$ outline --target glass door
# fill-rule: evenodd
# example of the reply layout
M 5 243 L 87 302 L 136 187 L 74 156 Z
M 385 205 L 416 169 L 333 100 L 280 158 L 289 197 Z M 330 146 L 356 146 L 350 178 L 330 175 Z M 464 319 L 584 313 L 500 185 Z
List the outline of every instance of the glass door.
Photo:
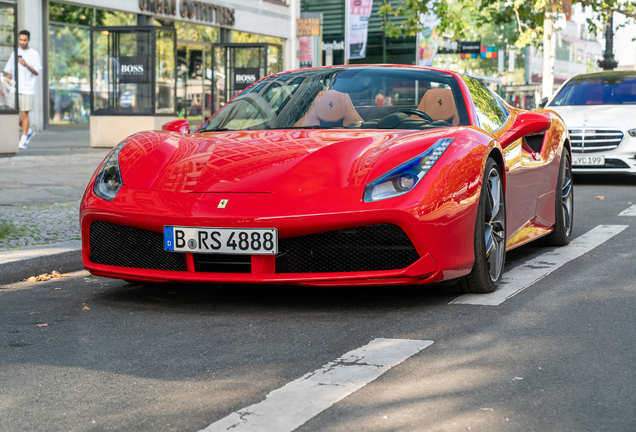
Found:
M 177 46 L 177 113 L 180 118 L 186 119 L 196 126 L 201 124 L 210 115 L 212 80 L 210 45 L 204 44 L 196 44 L 179 42 Z

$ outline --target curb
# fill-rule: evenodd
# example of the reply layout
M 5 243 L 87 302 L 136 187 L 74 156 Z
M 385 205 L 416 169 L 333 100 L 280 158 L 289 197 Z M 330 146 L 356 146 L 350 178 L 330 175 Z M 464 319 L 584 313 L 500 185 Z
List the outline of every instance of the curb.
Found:
M 36 276 L 45 273 L 49 273 L 55 270 L 61 273 L 67 273 L 84 269 L 81 254 L 81 240 L 72 240 L 64 242 L 0 252 L 0 285 L 18 282 L 31 276 Z

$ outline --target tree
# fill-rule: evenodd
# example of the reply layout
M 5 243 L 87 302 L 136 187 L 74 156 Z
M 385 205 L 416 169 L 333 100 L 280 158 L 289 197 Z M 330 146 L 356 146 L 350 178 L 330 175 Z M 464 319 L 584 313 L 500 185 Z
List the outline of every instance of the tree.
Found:
M 402 5 L 395 7 L 387 0 L 383 4 L 380 9 L 380 15 L 385 16 L 395 15 L 404 18 L 400 26 L 385 20 L 384 29 L 387 35 L 393 37 L 415 36 L 421 29 L 420 14 L 433 14 L 439 18 L 438 33 L 447 34 L 456 39 L 462 39 L 470 26 L 462 19 L 462 11 L 467 11 L 475 17 L 472 21 L 481 28 L 487 24 L 504 25 L 513 23 L 517 26 L 512 40 L 519 49 L 531 44 L 543 45 L 544 51 L 544 96 L 552 94 L 554 59 L 555 55 L 554 30 L 553 25 L 558 14 L 562 12 L 562 0 L 448 0 L 430 1 L 406 0 Z M 572 0 L 573 5 L 578 3 L 591 8 L 597 19 L 587 19 L 588 29 L 596 35 L 614 12 L 619 12 L 632 19 L 636 19 L 636 2 L 629 0 Z

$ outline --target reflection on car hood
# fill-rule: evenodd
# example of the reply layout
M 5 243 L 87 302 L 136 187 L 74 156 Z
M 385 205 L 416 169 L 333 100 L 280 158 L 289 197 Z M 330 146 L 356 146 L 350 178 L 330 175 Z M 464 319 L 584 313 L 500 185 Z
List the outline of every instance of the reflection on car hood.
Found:
M 568 129 L 580 127 L 598 127 L 611 128 L 630 129 L 636 126 L 634 120 L 636 117 L 636 105 L 587 105 L 583 106 L 550 106 L 546 108 L 557 112 L 563 119 Z
M 144 132 L 131 137 L 120 154 L 120 162 L 125 185 L 136 188 L 180 192 L 269 192 L 332 188 L 364 185 L 373 169 L 390 170 L 397 161 L 401 162 L 417 155 L 450 130 L 448 127 L 426 131 L 283 130 L 218 132 L 197 134 L 190 137 L 172 133 Z M 389 152 L 389 157 L 381 158 Z

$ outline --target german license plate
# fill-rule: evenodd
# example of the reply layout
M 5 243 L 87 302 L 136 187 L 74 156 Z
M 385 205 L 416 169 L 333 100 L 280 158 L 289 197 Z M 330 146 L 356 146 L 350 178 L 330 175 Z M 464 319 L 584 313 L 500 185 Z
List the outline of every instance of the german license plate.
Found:
M 572 161 L 572 166 L 601 166 L 605 165 L 605 156 L 573 156 Z
M 211 228 L 195 227 L 164 226 L 164 250 L 172 252 L 217 253 L 230 254 L 245 254 L 249 255 L 264 254 L 274 254 L 278 252 L 277 230 L 273 228 L 261 229 Z

